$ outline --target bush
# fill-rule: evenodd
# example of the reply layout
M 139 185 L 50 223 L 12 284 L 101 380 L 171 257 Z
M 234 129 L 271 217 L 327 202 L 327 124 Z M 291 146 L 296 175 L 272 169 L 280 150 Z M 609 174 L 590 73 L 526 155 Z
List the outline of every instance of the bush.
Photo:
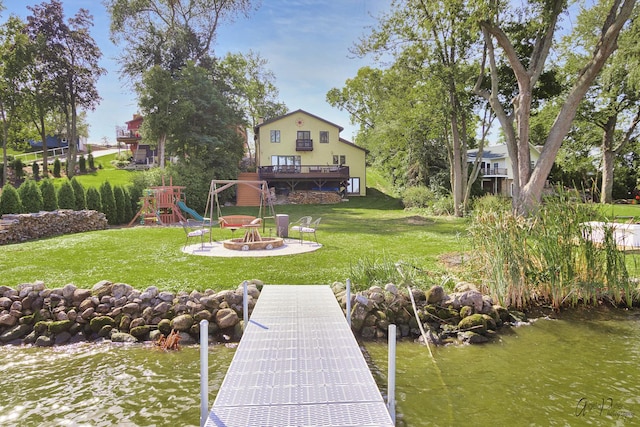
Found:
M 59 209 L 68 209 L 75 210 L 75 197 L 73 188 L 69 180 L 65 180 L 61 186 L 58 190 L 57 195 Z
M 59 159 L 57 158 L 56 158 L 53 164 L 53 173 L 54 177 L 58 178 L 61 177 L 61 163 Z
M 125 205 L 127 202 L 125 201 L 124 192 L 121 186 L 115 186 L 113 189 L 116 211 L 116 224 L 122 224 L 126 222 L 125 215 Z
M 24 176 L 24 165 L 21 159 L 17 158 L 11 162 L 11 167 L 13 168 L 15 175 L 16 179 L 22 179 Z
M 117 224 L 118 217 L 117 216 L 116 204 L 113 191 L 111 186 L 109 182 L 105 180 L 100 187 L 100 193 L 102 205 L 102 212 L 106 215 L 108 223 L 109 224 L 113 225 Z
M 122 190 L 123 190 L 124 198 L 124 222 L 122 223 L 128 223 L 132 220 L 136 212 L 133 208 L 131 196 L 127 188 L 123 187 Z
M 32 164 L 32 171 L 33 177 L 36 181 L 37 180 L 39 179 L 40 171 L 40 167 L 39 165 L 35 160 Z
M 7 184 L 3 186 L 2 193 L 0 193 L 0 215 L 7 214 L 15 214 L 20 213 L 22 209 L 20 197 L 18 192 L 11 184 Z
M 473 199 L 472 204 L 472 210 L 478 214 L 482 213 L 495 212 L 501 212 L 510 211 L 511 207 L 511 199 L 502 196 L 492 195 L 484 195 L 484 196 Z
M 58 205 L 56 193 L 53 183 L 50 179 L 44 179 L 40 185 L 40 191 L 42 195 L 43 203 L 43 210 L 48 211 L 54 211 L 58 209 Z
M 71 184 L 73 188 L 74 192 L 75 200 L 75 210 L 82 210 L 86 209 L 86 197 L 85 190 L 81 183 L 74 177 L 71 180 Z
M 27 213 L 34 213 L 39 212 L 43 210 L 43 198 L 40 190 L 38 186 L 34 180 L 28 179 L 18 188 L 18 192 L 20 196 L 20 200 L 22 201 L 22 212 Z
M 87 209 L 102 212 L 102 205 L 101 201 L 100 194 L 97 189 L 93 187 L 88 187 L 86 194 L 86 205 Z
M 435 198 L 433 191 L 426 187 L 422 186 L 413 186 L 415 187 L 410 187 L 405 190 L 402 195 L 402 199 L 403 203 L 406 208 L 427 208 L 434 202 Z
M 89 153 L 87 158 L 88 162 L 88 166 L 91 171 L 95 170 L 94 158 L 93 154 Z
M 450 194 L 449 196 L 439 198 L 432 204 L 431 210 L 434 215 L 443 216 L 454 215 L 454 205 L 453 198 Z
M 84 174 L 87 172 L 86 159 L 84 156 L 85 155 L 81 155 L 78 160 L 78 164 L 79 170 L 80 173 Z

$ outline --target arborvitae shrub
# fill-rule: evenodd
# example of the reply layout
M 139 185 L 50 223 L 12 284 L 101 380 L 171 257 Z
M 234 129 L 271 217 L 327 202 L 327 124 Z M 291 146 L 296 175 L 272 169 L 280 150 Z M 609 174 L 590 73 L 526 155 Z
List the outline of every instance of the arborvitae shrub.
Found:
M 56 158 L 53 164 L 53 175 L 58 178 L 61 177 L 61 163 L 59 159 L 57 158 Z
M 32 164 L 32 170 L 33 178 L 38 181 L 40 173 L 40 168 L 39 163 L 34 161 Z
M 113 189 L 115 204 L 116 208 L 117 224 L 121 224 L 125 222 L 125 206 L 126 201 L 125 200 L 124 193 L 121 186 L 115 186 Z
M 95 170 L 94 158 L 92 154 L 90 152 L 88 155 L 88 164 L 89 170 Z
M 71 180 L 71 184 L 74 191 L 75 201 L 75 210 L 84 210 L 86 207 L 86 197 L 85 190 L 81 183 L 74 176 Z
M 86 192 L 86 205 L 87 209 L 102 212 L 102 206 L 100 194 L 97 189 L 93 187 L 89 187 Z
M 131 200 L 131 196 L 127 188 L 123 188 L 124 198 L 125 201 L 124 206 L 124 222 L 122 223 L 129 223 L 133 218 L 133 217 L 137 211 L 135 213 L 133 210 Z
M 24 175 L 24 165 L 21 159 L 17 158 L 12 161 L 11 165 L 14 171 L 15 177 L 19 179 L 22 179 Z
M 113 225 L 117 224 L 117 219 L 118 221 L 116 206 L 114 195 L 112 188 L 109 182 L 105 181 L 100 187 L 100 193 L 102 205 L 102 212 L 106 215 L 108 223 L 109 224 Z
M 85 155 L 81 155 L 78 160 L 79 171 L 83 174 L 87 172 L 86 159 L 84 156 Z
M 22 203 L 22 211 L 25 213 L 36 213 L 43 210 L 43 198 L 40 189 L 34 180 L 28 179 L 21 184 L 21 186 L 17 189 Z
M 20 197 L 18 191 L 11 184 L 7 184 L 3 186 L 2 193 L 0 193 L 0 215 L 7 214 L 14 214 L 21 213 L 22 210 Z
M 66 209 L 75 210 L 75 197 L 73 188 L 69 180 L 65 180 L 62 184 L 57 193 L 58 203 L 59 209 Z
M 40 191 L 42 195 L 43 201 L 43 210 L 48 211 L 54 211 L 58 209 L 58 205 L 56 192 L 53 183 L 50 179 L 44 179 L 40 185 Z

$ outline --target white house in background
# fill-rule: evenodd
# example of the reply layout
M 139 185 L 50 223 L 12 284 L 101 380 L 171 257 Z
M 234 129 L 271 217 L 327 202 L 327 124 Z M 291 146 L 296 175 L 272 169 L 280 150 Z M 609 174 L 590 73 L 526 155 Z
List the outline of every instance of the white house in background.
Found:
M 492 194 L 511 197 L 513 193 L 513 167 L 512 162 L 509 156 L 507 144 L 493 146 L 485 147 L 482 154 L 482 159 L 480 165 L 480 173 L 478 177 L 481 182 L 483 191 Z M 531 166 L 534 167 L 538 162 L 540 155 L 539 149 L 530 144 L 530 154 Z M 478 149 L 472 149 L 467 152 L 468 163 L 474 163 L 478 154 Z

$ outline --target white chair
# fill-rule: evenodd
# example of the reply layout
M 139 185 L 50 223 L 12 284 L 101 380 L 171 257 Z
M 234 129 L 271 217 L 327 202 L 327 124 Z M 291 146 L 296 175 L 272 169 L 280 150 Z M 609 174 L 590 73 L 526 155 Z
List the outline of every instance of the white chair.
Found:
M 187 223 L 180 221 L 181 226 L 182 225 L 186 235 L 186 240 L 183 249 L 185 249 L 187 245 L 190 238 L 195 238 L 200 237 L 201 241 L 201 249 L 204 248 L 204 236 L 209 233 L 209 229 L 207 228 L 190 229 L 188 225 L 188 220 Z
M 303 242 L 303 237 L 304 233 L 313 234 L 315 242 L 318 244 L 316 233 L 319 224 L 321 220 L 321 218 L 317 218 L 317 219 L 313 221 L 307 226 L 300 229 L 300 233 L 301 237 L 300 239 L 301 245 Z
M 303 216 L 295 222 L 291 224 L 290 231 L 300 233 L 302 229 L 302 228 L 307 227 L 311 224 L 312 218 L 311 216 Z

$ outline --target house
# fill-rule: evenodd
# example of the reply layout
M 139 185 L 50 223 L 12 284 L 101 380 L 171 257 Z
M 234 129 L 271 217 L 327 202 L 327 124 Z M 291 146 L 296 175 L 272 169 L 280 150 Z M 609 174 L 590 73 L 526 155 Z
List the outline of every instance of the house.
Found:
M 47 135 L 46 140 L 47 149 L 64 149 L 68 148 L 68 143 L 67 138 L 61 135 L 57 135 L 53 136 Z M 77 137 L 76 142 L 77 142 L 76 147 L 81 152 L 85 150 L 87 138 L 85 137 Z M 29 143 L 32 149 L 39 150 L 43 150 L 43 144 L 41 140 L 28 140 Z
M 512 187 L 513 183 L 513 167 L 506 144 L 485 147 L 482 154 L 482 159 L 480 165 L 480 174 L 478 178 L 481 182 L 483 191 L 490 194 L 506 196 L 510 197 L 513 193 Z M 532 168 L 536 165 L 540 156 L 540 150 L 534 146 L 530 144 L 530 158 Z M 467 151 L 467 158 L 469 163 L 475 162 L 478 154 L 478 149 L 472 149 Z
M 125 144 L 132 153 L 132 160 L 134 164 L 148 166 L 154 164 L 154 157 L 158 154 L 148 145 L 141 145 L 140 143 L 142 139 L 141 128 L 143 121 L 143 116 L 139 114 L 134 114 L 132 120 L 126 122 L 126 126 L 116 126 L 116 138 L 118 145 Z
M 339 136 L 343 128 L 322 118 L 300 109 L 278 117 L 265 121 L 257 125 L 254 130 L 256 151 L 256 165 L 259 179 L 267 181 L 270 187 L 274 187 L 277 193 L 285 194 L 292 191 L 309 190 L 338 192 L 345 191 L 347 195 L 358 196 L 366 196 L 366 175 L 365 160 L 366 150 Z

